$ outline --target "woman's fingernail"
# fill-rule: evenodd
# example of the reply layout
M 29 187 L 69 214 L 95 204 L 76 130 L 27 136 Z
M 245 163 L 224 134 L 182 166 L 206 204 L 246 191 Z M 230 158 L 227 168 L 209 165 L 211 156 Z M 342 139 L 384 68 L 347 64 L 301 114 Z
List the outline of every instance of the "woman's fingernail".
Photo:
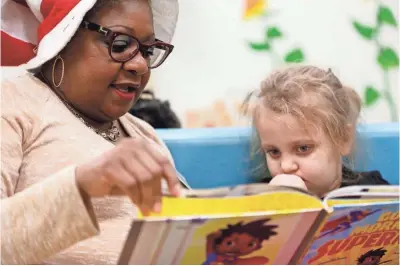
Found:
M 162 207 L 160 202 L 158 202 L 154 204 L 153 208 L 153 212 L 158 213 L 162 212 L 161 211 L 161 209 Z

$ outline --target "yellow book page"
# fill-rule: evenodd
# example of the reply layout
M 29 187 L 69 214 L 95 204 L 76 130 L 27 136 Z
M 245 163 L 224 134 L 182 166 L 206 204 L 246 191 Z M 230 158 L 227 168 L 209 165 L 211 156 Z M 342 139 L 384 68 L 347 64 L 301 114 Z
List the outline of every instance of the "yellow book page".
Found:
M 196 215 L 237 215 L 269 211 L 280 214 L 294 212 L 306 209 L 323 209 L 323 204 L 319 199 L 299 192 L 278 192 L 246 196 L 226 198 L 183 198 L 163 197 L 162 202 L 162 212 L 158 214 L 153 213 L 149 216 L 158 217 L 171 217 Z

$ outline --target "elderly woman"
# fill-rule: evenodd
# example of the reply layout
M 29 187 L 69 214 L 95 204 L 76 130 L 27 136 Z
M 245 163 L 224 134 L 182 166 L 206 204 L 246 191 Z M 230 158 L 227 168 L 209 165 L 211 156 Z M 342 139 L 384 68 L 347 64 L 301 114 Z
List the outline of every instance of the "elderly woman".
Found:
M 10 1 L 2 7 L 2 41 L 19 48 L 12 53 L 3 54 L 3 61 L 11 65 L 14 57 L 19 59 L 30 54 L 15 43 L 16 33 L 10 27 L 28 26 L 36 33 L 35 24 L 25 22 L 19 25 L 7 23 L 7 19 L 12 19 L 16 9 L 24 8 L 23 16 L 28 9 L 41 21 L 38 25 L 38 46 L 32 59 L 24 67 L 30 72 L 24 72 L 2 83 L 1 166 L 1 246 L 2 264 L 115 264 L 127 235 L 132 218 L 138 215 L 137 206 L 144 213 L 160 210 L 162 187 L 174 195 L 178 195 L 181 187 L 170 155 L 163 142 L 156 137 L 154 129 L 144 122 L 126 113 L 138 98 L 150 77 L 150 70 L 161 65 L 174 48 L 169 44 L 177 22 L 177 0 L 41 0 L 41 6 L 36 6 L 40 1 Z

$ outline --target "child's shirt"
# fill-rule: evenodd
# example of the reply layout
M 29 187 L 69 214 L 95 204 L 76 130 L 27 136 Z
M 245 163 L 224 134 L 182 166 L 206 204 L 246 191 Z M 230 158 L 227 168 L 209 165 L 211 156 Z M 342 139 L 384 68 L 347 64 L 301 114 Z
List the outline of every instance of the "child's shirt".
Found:
M 357 172 L 351 170 L 345 167 L 343 167 L 342 172 L 342 180 L 341 187 L 344 187 L 354 185 L 388 185 L 389 183 L 384 179 L 379 171 Z

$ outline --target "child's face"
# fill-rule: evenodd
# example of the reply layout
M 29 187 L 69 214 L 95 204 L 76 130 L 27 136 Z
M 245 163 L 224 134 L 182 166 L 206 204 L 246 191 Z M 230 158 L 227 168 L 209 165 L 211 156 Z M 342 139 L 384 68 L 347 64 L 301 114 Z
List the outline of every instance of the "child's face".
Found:
M 340 186 L 342 171 L 342 166 L 341 155 L 339 151 L 328 137 L 323 130 L 319 130 L 312 126 L 308 127 L 306 131 L 296 118 L 291 115 L 278 115 L 265 108 L 261 107 L 259 110 L 259 114 L 255 121 L 255 125 L 261 141 L 261 147 L 266 155 L 266 161 L 272 177 L 282 174 L 290 174 L 299 176 L 305 183 L 309 191 L 321 197 L 330 191 Z

